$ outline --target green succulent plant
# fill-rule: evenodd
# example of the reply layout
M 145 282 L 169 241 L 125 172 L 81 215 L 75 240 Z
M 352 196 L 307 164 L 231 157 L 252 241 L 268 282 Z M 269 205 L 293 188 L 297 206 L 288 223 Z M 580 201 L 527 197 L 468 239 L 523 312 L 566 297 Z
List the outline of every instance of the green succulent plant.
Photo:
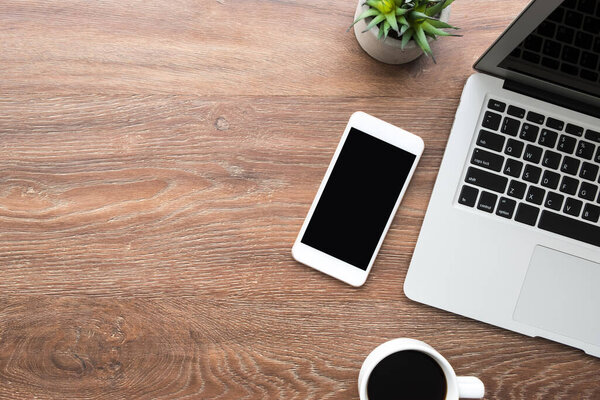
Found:
M 411 39 L 422 49 L 423 53 L 435 59 L 426 37 L 435 39 L 439 36 L 461 36 L 447 32 L 441 29 L 459 29 L 435 18 L 440 12 L 451 4 L 455 0 L 367 0 L 363 5 L 370 7 L 362 13 L 358 17 L 348 29 L 358 22 L 366 18 L 371 18 L 364 33 L 378 25 L 379 30 L 378 39 L 386 39 L 392 29 L 401 40 L 401 48 L 404 49 Z

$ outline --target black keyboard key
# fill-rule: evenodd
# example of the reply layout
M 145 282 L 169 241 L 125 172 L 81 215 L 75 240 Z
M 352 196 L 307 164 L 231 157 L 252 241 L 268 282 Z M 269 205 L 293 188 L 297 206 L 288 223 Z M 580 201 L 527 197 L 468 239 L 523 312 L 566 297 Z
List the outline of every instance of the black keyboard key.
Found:
M 581 140 L 578 145 L 575 154 L 579 157 L 584 158 L 588 160 L 591 160 L 593 156 L 595 148 L 595 145 L 589 142 L 588 142 Z
M 548 150 L 545 151 L 542 161 L 542 165 L 549 168 L 553 169 L 557 169 L 560 165 L 561 155 L 558 153 Z
M 510 185 L 507 192 L 508 195 L 515 198 L 521 199 L 524 197 L 527 186 L 526 184 L 518 181 L 512 180 L 511 179 Z
M 505 150 L 505 154 L 518 158 L 520 158 L 524 147 L 524 143 L 520 141 L 512 139 L 508 139 Z
M 544 54 L 554 59 L 558 59 L 560 56 L 561 51 L 562 47 L 561 43 L 548 39 L 544 41 L 544 44 L 542 50 L 543 54 Z
M 558 23 L 562 22 L 564 15 L 564 9 L 560 8 L 556 8 L 550 15 L 547 19 Z
M 579 184 L 579 181 L 573 178 L 564 175 L 560 185 L 560 191 L 574 196 L 577 191 L 577 188 Z
M 503 112 L 504 112 L 505 108 L 506 108 L 506 104 L 500 101 L 494 99 L 490 99 L 488 102 L 488 108 L 496 111 Z
M 541 205 L 544 199 L 545 194 L 545 190 L 538 187 L 532 186 L 530 186 L 526 196 L 526 201 L 529 202 L 539 205 Z
M 568 123 L 565 130 L 568 133 L 579 137 L 582 136 L 584 130 L 582 127 L 575 125 Z
M 539 212 L 539 208 L 529 205 L 522 203 L 518 205 L 517 211 L 515 216 L 515 220 L 522 223 L 532 226 L 535 226 Z
M 506 175 L 518 178 L 520 175 L 522 170 L 523 164 L 522 162 L 512 159 L 508 159 L 504 167 L 503 172 Z
M 597 66 L 599 58 L 597 54 L 595 54 L 587 52 L 583 52 L 580 61 L 581 66 L 593 70 L 595 70 Z
M 527 113 L 527 117 L 526 119 L 531 122 L 533 122 L 537 124 L 543 124 L 545 120 L 545 117 L 541 114 L 531 111 Z
M 575 36 L 575 40 L 574 44 L 577 48 L 584 49 L 589 49 L 592 47 L 593 43 L 593 36 L 588 33 L 582 32 L 583 31 L 578 31 Z
M 570 44 L 573 40 L 575 31 L 573 29 L 563 26 L 559 26 L 555 37 L 559 42 Z
M 484 127 L 493 130 L 498 130 L 501 120 L 501 115 L 490 111 L 486 111 L 483 118 L 482 125 Z
M 526 165 L 522 178 L 524 180 L 532 183 L 536 183 L 539 181 L 541 174 L 541 168 L 531 165 Z
M 553 192 L 548 192 L 544 205 L 546 207 L 554 210 L 559 211 L 561 210 L 564 198 L 564 196 L 560 194 Z
M 561 135 L 559 139 L 557 149 L 566 153 L 571 154 L 572 154 L 575 148 L 577 140 L 575 138 L 565 135 Z
M 585 14 L 593 14 L 597 3 L 596 0 L 579 0 L 579 1 L 577 9 Z
M 555 129 L 560 131 L 562 130 L 564 126 L 564 122 L 560 120 L 550 117 L 549 116 L 546 122 L 546 126 L 551 127 L 549 128 Z
M 590 201 L 594 201 L 596 199 L 596 195 L 599 188 L 595 185 L 587 182 L 582 182 L 578 191 L 578 197 L 582 198 L 582 199 Z
M 565 22 L 565 24 L 575 28 L 579 28 L 581 25 L 583 21 L 583 15 L 580 13 L 572 11 L 567 11 L 564 22 Z
M 567 198 L 563 210 L 566 214 L 571 215 L 577 217 L 579 214 L 583 205 L 583 202 L 579 200 L 572 198 Z
M 600 164 L 600 146 L 599 146 L 596 152 L 596 156 L 595 154 L 594 159 L 595 162 Z
M 553 23 L 547 20 L 546 20 L 541 23 L 540 24 L 536 30 L 538 34 L 548 38 L 553 38 L 556 30 L 556 24 Z
M 539 128 L 538 126 L 527 123 L 523 123 L 522 128 L 521 126 L 520 138 L 531 142 L 535 142 L 537 138 Z
M 560 62 L 557 60 L 552 58 L 544 57 L 543 57 L 541 62 L 541 66 L 542 65 L 548 68 L 557 70 L 558 68 L 559 70 Z
M 525 114 L 525 110 L 522 108 L 511 105 L 509 105 L 508 108 L 507 113 L 512 116 L 519 118 L 524 118 Z
M 583 162 L 579 175 L 582 178 L 591 181 L 595 181 L 598 174 L 600 168 L 598 165 L 589 163 L 587 162 Z
M 600 246 L 600 226 L 597 226 L 549 211 L 545 210 L 542 213 L 538 227 L 541 229 L 593 245 Z
M 524 153 L 523 158 L 524 160 L 535 164 L 539 163 L 540 160 L 542 156 L 543 150 L 542 148 L 532 145 L 527 145 Z
M 471 160 L 471 164 L 484 168 L 493 170 L 497 172 L 501 171 L 504 160 L 504 157 L 475 147 Z
M 588 220 L 592 222 L 598 222 L 598 221 L 600 217 L 600 207 L 590 204 L 586 204 L 583 211 L 582 216 L 582 218 Z
M 513 215 L 515 207 L 516 207 L 516 201 L 514 200 L 509 199 L 505 197 L 501 197 L 497 207 L 496 214 L 505 218 L 511 219 Z
M 555 189 L 557 188 L 560 180 L 560 175 L 557 173 L 547 170 L 543 172 L 543 175 L 541 181 L 541 185 L 548 188 Z
M 540 61 L 540 56 L 536 53 L 535 53 L 528 51 L 523 51 L 522 55 L 522 59 L 526 61 L 534 64 L 538 64 Z
M 565 173 L 572 175 L 577 175 L 581 161 L 577 159 L 567 156 L 566 155 L 563 159 L 560 170 Z
M 477 207 L 480 210 L 490 213 L 492 213 L 495 207 L 495 206 L 497 199 L 497 195 L 484 191 L 483 191 L 480 197 Z
M 479 133 L 477 141 L 477 144 L 483 147 L 494 150 L 499 152 L 502 151 L 505 139 L 503 136 L 482 129 Z
M 587 32 L 591 33 L 593 35 L 598 35 L 600 32 L 600 19 L 589 16 L 586 16 L 584 20 L 583 27 L 583 29 Z
M 503 133 L 507 134 L 511 136 L 517 136 L 519 129 L 520 125 L 520 121 L 509 117 L 505 117 L 502 124 L 501 131 Z
M 600 143 L 600 132 L 595 131 L 590 129 L 588 129 L 585 134 L 585 138 L 592 141 L 597 142 L 595 143 Z
M 539 36 L 533 34 L 529 34 L 525 39 L 523 43 L 523 47 L 529 50 L 531 50 L 535 52 L 540 52 L 543 41 L 543 38 Z
M 558 134 L 554 131 L 546 129 L 542 129 L 538 142 L 539 144 L 544 146 L 547 147 L 552 148 L 555 146 L 558 136 Z
M 461 192 L 459 196 L 459 203 L 470 207 L 474 207 L 479 191 L 477 188 L 472 187 L 465 185 L 462 186 Z
M 498 175 L 491 173 L 487 171 L 472 167 L 469 167 L 465 178 L 465 182 L 490 190 L 498 192 L 503 193 L 506 187 L 508 182 L 508 178 Z

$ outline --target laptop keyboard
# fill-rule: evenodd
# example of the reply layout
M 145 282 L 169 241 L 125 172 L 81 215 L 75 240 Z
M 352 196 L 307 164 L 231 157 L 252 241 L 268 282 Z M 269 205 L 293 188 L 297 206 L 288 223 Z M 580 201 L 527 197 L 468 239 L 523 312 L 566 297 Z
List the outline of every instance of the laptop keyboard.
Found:
M 597 82 L 600 78 L 598 67 L 600 56 L 600 3 L 596 9 L 597 0 L 566 0 L 544 21 L 511 53 L 512 57 L 519 58 L 530 63 L 537 64 L 549 69 L 558 70 L 569 75 L 581 78 L 590 82 Z
M 498 100 L 489 99 L 483 113 L 458 198 L 458 203 L 521 224 L 528 225 L 600 247 L 600 132 L 573 121 L 559 119 Z

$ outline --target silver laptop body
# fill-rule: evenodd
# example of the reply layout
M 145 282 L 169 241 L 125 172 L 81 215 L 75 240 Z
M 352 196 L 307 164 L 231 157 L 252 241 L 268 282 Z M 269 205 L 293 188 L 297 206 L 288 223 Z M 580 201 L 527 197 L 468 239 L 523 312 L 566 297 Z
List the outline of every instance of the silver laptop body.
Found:
M 581 349 L 600 358 L 600 4 L 600 0 L 534 0 L 475 64 L 476 73 L 469 78 L 463 91 L 447 147 L 404 286 L 405 295 L 416 301 L 531 336 L 539 336 Z

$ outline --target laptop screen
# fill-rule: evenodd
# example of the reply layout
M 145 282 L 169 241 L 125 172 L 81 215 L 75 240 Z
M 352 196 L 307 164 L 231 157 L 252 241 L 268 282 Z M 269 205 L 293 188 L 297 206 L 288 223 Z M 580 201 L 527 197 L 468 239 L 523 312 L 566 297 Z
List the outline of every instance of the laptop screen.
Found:
M 553 83 L 600 97 L 600 0 L 566 0 L 547 17 L 499 63 L 499 67 L 541 79 Z
M 590 105 L 593 109 L 600 108 L 600 0 L 533 0 L 527 7 L 475 64 L 475 69 L 518 83 L 560 95 Z

